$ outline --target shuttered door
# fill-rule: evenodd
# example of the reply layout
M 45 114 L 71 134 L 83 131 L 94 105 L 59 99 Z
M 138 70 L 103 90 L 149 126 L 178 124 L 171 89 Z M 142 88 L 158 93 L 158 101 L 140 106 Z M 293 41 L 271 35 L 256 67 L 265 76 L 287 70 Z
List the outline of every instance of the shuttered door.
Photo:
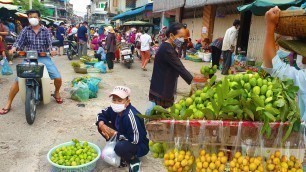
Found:
M 248 58 L 253 58 L 258 61 L 262 61 L 262 57 L 266 31 L 265 27 L 265 21 L 264 16 L 254 16 L 253 14 L 252 19 L 252 21 L 250 29 L 250 33 L 248 47 L 248 55 L 247 53 Z
M 216 38 L 223 37 L 224 37 L 226 30 L 232 26 L 235 19 L 240 19 L 240 15 L 238 14 L 234 14 L 230 15 L 227 15 L 223 18 L 217 18 L 216 16 L 214 24 L 213 39 L 214 41 Z
M 200 18 L 196 18 L 184 19 L 183 18 L 182 23 L 187 24 L 187 28 L 188 28 L 190 32 L 190 36 L 192 40 L 192 42 L 196 42 L 194 41 L 201 38 L 201 37 L 202 23 L 202 17 Z

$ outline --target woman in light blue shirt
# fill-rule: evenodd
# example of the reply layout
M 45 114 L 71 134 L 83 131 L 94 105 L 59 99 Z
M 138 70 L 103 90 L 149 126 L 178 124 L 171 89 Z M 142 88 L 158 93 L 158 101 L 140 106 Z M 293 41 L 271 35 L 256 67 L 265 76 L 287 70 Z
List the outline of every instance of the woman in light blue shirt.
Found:
M 102 61 L 106 60 L 106 54 L 104 49 L 105 45 L 105 40 L 101 41 L 103 42 L 99 42 L 99 47 L 95 54 L 95 58 L 99 59 L 98 60 L 98 61 Z
M 263 55 L 263 69 L 270 73 L 273 77 L 277 77 L 281 79 L 289 78 L 294 80 L 295 85 L 299 87 L 298 98 L 299 107 L 302 120 L 306 121 L 306 108 L 305 110 L 306 104 L 306 69 L 303 69 L 306 63 L 306 49 L 302 47 L 306 47 L 306 43 L 299 41 L 282 41 L 284 45 L 279 45 L 288 49 L 295 52 L 303 57 L 299 66 L 301 69 L 299 70 L 285 63 L 280 59 L 276 53 L 275 39 L 274 34 L 279 19 L 279 15 L 280 9 L 277 7 L 275 7 L 271 9 L 266 13 L 266 27 L 267 29 Z

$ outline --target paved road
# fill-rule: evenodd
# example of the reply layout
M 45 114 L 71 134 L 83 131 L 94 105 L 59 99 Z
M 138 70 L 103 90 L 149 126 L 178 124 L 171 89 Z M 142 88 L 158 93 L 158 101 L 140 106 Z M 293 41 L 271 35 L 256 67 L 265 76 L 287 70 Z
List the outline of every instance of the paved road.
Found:
M 131 88 L 132 92 L 131 101 L 141 112 L 145 112 L 148 100 L 148 93 L 153 64 L 148 64 L 148 71 L 145 72 L 140 69 L 140 61 L 137 59 L 130 70 L 121 64 L 115 64 L 115 68 L 113 73 L 103 74 L 94 74 L 102 78 L 98 98 L 85 102 L 85 107 L 78 107 L 76 102 L 70 99 L 69 91 L 70 89 L 70 81 L 75 77 L 80 75 L 75 73 L 70 65 L 70 62 L 65 55 L 53 59 L 62 74 L 63 80 L 63 85 L 61 92 L 65 102 L 61 105 L 56 104 L 54 100 L 46 106 L 39 107 L 35 123 L 31 127 L 25 122 L 24 105 L 18 95 L 13 104 L 11 112 L 4 116 L 0 116 L 0 171 L 3 172 L 21 172 L 43 172 L 50 171 L 50 166 L 47 161 L 46 156 L 48 151 L 53 147 L 61 143 L 69 141 L 73 138 L 90 141 L 98 145 L 103 148 L 105 142 L 96 130 L 95 122 L 97 113 L 107 106 L 109 106 L 110 98 L 107 96 L 114 86 L 119 85 L 125 85 Z M 0 107 L 2 108 L 7 98 L 8 92 L 16 74 L 14 70 L 14 75 L 8 76 L 0 76 Z M 147 172 L 164 171 L 161 160 L 157 160 L 148 155 L 143 160 L 142 171 Z M 96 168 L 98 172 L 109 171 L 127 171 L 127 169 L 116 169 L 99 160 Z M 187 69 L 194 73 L 198 73 L 201 66 L 205 63 L 196 63 L 182 60 Z M 178 95 L 188 95 L 190 88 L 180 77 L 178 85 Z M 14 64 L 21 62 L 21 59 L 15 59 Z

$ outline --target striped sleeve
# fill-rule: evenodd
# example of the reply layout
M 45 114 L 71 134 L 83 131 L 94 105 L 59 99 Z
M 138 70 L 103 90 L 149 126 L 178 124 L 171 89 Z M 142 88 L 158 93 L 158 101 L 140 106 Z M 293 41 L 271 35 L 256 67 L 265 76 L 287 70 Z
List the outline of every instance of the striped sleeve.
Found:
M 133 112 L 130 109 L 128 116 L 129 121 L 127 125 L 128 127 L 128 138 L 129 136 L 128 140 L 133 144 L 138 144 L 139 140 L 139 131 L 138 129 L 136 120 Z

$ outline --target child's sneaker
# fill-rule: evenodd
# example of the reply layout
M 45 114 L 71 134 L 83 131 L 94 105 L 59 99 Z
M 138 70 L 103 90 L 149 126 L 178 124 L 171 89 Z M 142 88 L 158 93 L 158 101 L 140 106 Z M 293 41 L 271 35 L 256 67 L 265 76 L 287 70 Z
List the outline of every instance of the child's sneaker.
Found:
M 128 166 L 128 163 L 125 161 L 121 159 L 120 162 L 120 164 L 119 168 L 123 168 Z
M 140 168 L 141 164 L 140 160 L 138 158 L 134 158 L 136 159 L 131 160 L 129 170 L 129 172 L 140 172 Z

